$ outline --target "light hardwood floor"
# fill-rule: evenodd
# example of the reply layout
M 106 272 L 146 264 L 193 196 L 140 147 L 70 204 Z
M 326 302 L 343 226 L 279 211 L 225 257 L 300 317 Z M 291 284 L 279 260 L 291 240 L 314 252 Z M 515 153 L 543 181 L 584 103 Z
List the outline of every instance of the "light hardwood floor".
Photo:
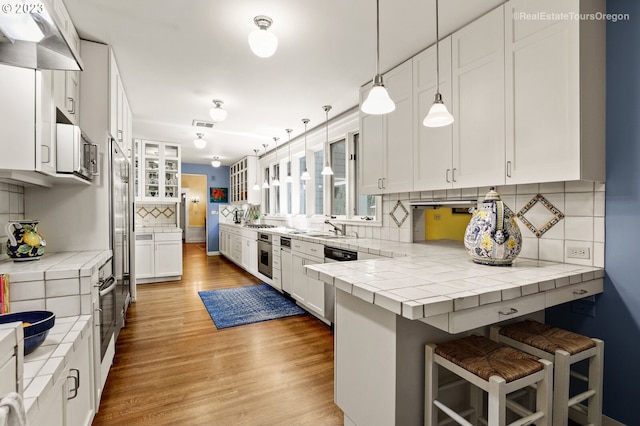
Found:
M 116 347 L 116 355 L 93 425 L 343 425 L 343 414 L 333 401 L 333 337 L 329 328 L 309 314 L 220 330 L 216 329 L 198 295 L 198 291 L 255 284 L 261 282 L 220 256 L 207 257 L 203 244 L 184 244 L 184 278 L 178 282 L 138 285 L 137 301 L 129 308 L 126 327 L 121 331 Z

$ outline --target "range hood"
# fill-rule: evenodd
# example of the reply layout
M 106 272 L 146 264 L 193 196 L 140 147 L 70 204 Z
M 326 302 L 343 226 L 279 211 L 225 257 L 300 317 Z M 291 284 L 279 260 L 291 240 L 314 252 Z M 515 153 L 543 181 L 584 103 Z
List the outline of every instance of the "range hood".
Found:
M 56 0 L 41 0 L 37 2 L 29 2 L 19 1 L 11 3 L 7 2 L 0 13 L 0 63 L 31 69 L 73 70 L 83 70 L 83 65 L 79 53 L 65 30 L 65 26 L 53 6 Z

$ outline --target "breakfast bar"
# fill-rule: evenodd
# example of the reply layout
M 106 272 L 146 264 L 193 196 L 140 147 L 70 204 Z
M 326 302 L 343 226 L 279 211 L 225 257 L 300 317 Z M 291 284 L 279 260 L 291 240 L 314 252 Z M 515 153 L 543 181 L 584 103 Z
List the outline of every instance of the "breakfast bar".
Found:
M 544 320 L 544 308 L 603 293 L 603 268 L 516 258 L 512 266 L 500 267 L 475 264 L 468 256 L 464 248 L 456 244 L 430 244 L 422 247 L 420 255 L 306 266 L 306 274 L 335 287 L 335 401 L 344 412 L 346 425 L 422 424 L 424 399 L 424 343 L 450 340 L 460 333 L 486 333 L 486 326 L 525 316 Z

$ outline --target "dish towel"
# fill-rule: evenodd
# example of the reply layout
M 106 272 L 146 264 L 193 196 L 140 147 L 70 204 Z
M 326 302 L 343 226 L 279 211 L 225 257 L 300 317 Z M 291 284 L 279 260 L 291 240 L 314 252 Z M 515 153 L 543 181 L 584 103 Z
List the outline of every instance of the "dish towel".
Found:
M 26 415 L 22 397 L 17 392 L 11 392 L 0 400 L 0 426 L 28 426 L 27 416 Z

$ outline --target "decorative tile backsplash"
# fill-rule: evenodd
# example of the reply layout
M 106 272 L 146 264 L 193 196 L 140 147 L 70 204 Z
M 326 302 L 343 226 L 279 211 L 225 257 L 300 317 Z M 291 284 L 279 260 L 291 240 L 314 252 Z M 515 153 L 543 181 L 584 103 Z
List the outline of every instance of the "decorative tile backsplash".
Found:
M 8 257 L 5 252 L 5 246 L 7 238 L 5 234 L 5 227 L 8 222 L 12 220 L 25 220 L 24 209 L 24 187 L 0 182 L 0 260 L 5 259 Z
M 552 227 L 565 217 L 563 213 L 546 199 L 542 194 L 536 194 L 517 214 L 517 216 L 520 220 L 535 236 L 539 238 Z M 533 220 L 534 213 L 533 209 L 541 204 L 547 210 L 542 212 L 544 217 L 543 221 L 549 219 L 543 224 L 537 226 L 529 220 Z
M 176 204 L 137 204 L 136 207 L 135 222 L 137 227 L 148 227 L 171 226 L 177 226 L 177 214 L 176 210 L 177 206 Z

